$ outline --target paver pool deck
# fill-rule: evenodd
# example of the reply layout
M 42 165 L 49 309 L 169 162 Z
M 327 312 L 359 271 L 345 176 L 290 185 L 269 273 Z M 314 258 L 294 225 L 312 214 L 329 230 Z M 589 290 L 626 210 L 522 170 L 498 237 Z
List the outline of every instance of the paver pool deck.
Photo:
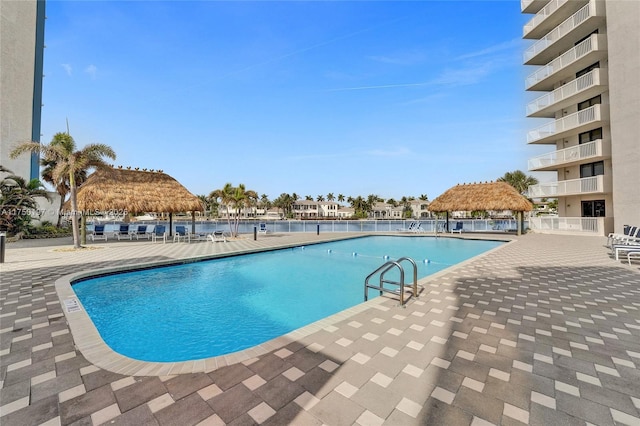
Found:
M 86 270 L 308 243 L 344 234 L 276 234 L 221 243 L 152 243 L 148 241 L 97 242 L 88 244 L 96 250 L 59 251 L 52 241 L 27 241 L 8 244 L 5 263 L 0 265 L 0 425 L 28 425 L 304 425 L 558 425 L 640 425 L 640 264 L 615 261 L 604 246 L 607 238 L 532 234 L 516 237 L 502 247 L 421 281 L 423 292 L 402 308 L 391 298 L 329 319 L 314 331 L 285 341 L 243 359 L 230 358 L 205 372 L 151 376 L 117 374 L 90 362 L 77 347 L 54 284 L 62 276 Z

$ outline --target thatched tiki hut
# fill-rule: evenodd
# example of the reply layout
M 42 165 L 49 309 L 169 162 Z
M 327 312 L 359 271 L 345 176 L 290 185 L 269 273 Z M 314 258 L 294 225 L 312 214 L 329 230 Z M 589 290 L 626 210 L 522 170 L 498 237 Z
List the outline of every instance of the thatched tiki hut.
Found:
M 428 209 L 433 212 L 449 212 L 453 211 L 502 210 L 510 210 L 518 213 L 518 223 L 517 234 L 521 234 L 522 211 L 531 211 L 533 208 L 531 202 L 522 195 L 514 188 L 506 182 L 487 182 L 489 183 L 459 184 L 451 188 L 431 202 Z
M 195 228 L 195 211 L 204 211 L 204 207 L 199 199 L 172 177 L 160 171 L 135 170 L 118 168 L 106 168 L 96 170 L 78 189 L 77 196 L 78 210 L 84 212 L 113 212 L 124 211 L 131 213 L 153 212 L 170 214 L 169 232 L 171 232 L 172 222 L 172 214 L 179 212 L 192 212 L 193 228 Z M 64 207 L 70 210 L 70 204 L 68 200 Z

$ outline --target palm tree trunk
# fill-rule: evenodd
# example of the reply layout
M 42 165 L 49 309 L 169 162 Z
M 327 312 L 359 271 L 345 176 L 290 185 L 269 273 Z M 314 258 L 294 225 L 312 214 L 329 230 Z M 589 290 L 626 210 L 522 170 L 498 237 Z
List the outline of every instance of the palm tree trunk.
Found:
M 234 237 L 236 237 L 239 235 L 239 231 L 240 213 L 240 208 L 236 207 L 236 215 L 234 219 Z
M 79 231 L 79 227 L 77 213 L 77 201 L 76 192 L 75 179 L 72 172 L 70 175 L 70 194 L 71 206 L 72 210 L 71 212 L 73 237 L 74 243 L 74 248 L 81 248 L 80 241 Z
M 226 207 L 227 211 L 227 219 L 229 228 L 229 232 L 231 233 L 233 237 L 237 236 L 233 234 L 233 228 L 231 222 L 230 210 L 228 205 L 228 203 Z
M 64 195 L 63 197 L 60 193 L 60 203 L 59 208 L 57 214 L 57 223 L 56 227 L 60 229 L 61 223 L 63 206 L 64 206 Z

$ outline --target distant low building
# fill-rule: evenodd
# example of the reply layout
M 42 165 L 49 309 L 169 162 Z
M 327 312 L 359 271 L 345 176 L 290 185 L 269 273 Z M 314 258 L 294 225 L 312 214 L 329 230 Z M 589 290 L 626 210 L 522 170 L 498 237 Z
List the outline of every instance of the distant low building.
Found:
M 329 201 L 298 200 L 297 200 L 293 205 L 293 214 L 296 219 L 307 219 L 330 218 L 337 218 L 338 214 L 339 204 L 335 202 Z
M 426 219 L 432 217 L 432 213 L 428 210 L 429 204 L 429 200 L 413 200 L 410 202 L 410 206 L 412 213 L 412 218 L 419 219 Z
M 386 203 L 375 203 L 370 213 L 369 214 L 369 218 L 376 219 L 403 219 L 403 212 L 404 210 L 402 206 L 394 206 L 390 204 Z

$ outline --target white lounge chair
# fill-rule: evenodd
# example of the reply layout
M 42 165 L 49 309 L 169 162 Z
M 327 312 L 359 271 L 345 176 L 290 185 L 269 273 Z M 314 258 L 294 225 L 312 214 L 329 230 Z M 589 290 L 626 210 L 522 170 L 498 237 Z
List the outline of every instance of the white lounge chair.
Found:
M 185 226 L 179 225 L 175 227 L 175 232 L 173 242 L 180 242 L 181 240 L 190 243 L 191 239 L 191 235 Z
M 424 228 L 422 228 L 421 224 L 422 223 L 418 221 L 414 227 L 413 226 L 412 232 L 418 233 L 422 233 L 426 232 Z
M 93 241 L 98 240 L 102 240 L 107 241 L 107 235 L 104 230 L 105 230 L 105 225 L 95 225 L 93 231 L 89 234 L 89 238 Z
M 612 253 L 615 257 L 615 260 L 619 260 L 620 255 L 623 253 L 627 253 L 636 252 L 640 252 L 640 242 L 631 242 L 633 243 L 626 244 L 612 245 Z
M 150 240 L 151 234 L 152 233 L 148 231 L 148 225 L 138 225 L 136 230 L 130 233 L 135 236 L 137 240 L 139 240 L 141 236 L 142 237 Z
M 628 228 L 626 233 L 609 233 L 607 242 L 606 247 L 612 247 L 613 245 L 622 243 L 626 240 L 630 238 L 636 238 L 640 237 L 639 232 L 640 234 L 640 227 L 636 226 L 632 226 Z
M 640 260 L 640 250 L 636 251 L 631 251 L 627 252 L 627 260 L 629 265 L 631 266 L 631 261 L 632 257 L 638 257 Z
M 226 244 L 226 238 L 223 231 L 215 231 L 211 234 L 209 234 L 207 238 L 213 243 L 216 242 L 225 242 Z
M 166 229 L 164 225 L 156 225 L 153 230 L 152 234 L 151 235 L 151 241 L 155 243 L 158 239 L 162 239 L 164 244 L 165 242 L 166 244 L 167 236 Z
M 413 232 L 417 225 L 415 221 L 412 221 L 407 228 L 398 228 L 397 231 L 402 232 Z
M 129 229 L 129 225 L 127 224 L 121 224 L 118 231 L 116 231 L 115 236 L 116 236 L 118 240 L 125 239 L 133 240 L 132 239 L 132 234 Z

